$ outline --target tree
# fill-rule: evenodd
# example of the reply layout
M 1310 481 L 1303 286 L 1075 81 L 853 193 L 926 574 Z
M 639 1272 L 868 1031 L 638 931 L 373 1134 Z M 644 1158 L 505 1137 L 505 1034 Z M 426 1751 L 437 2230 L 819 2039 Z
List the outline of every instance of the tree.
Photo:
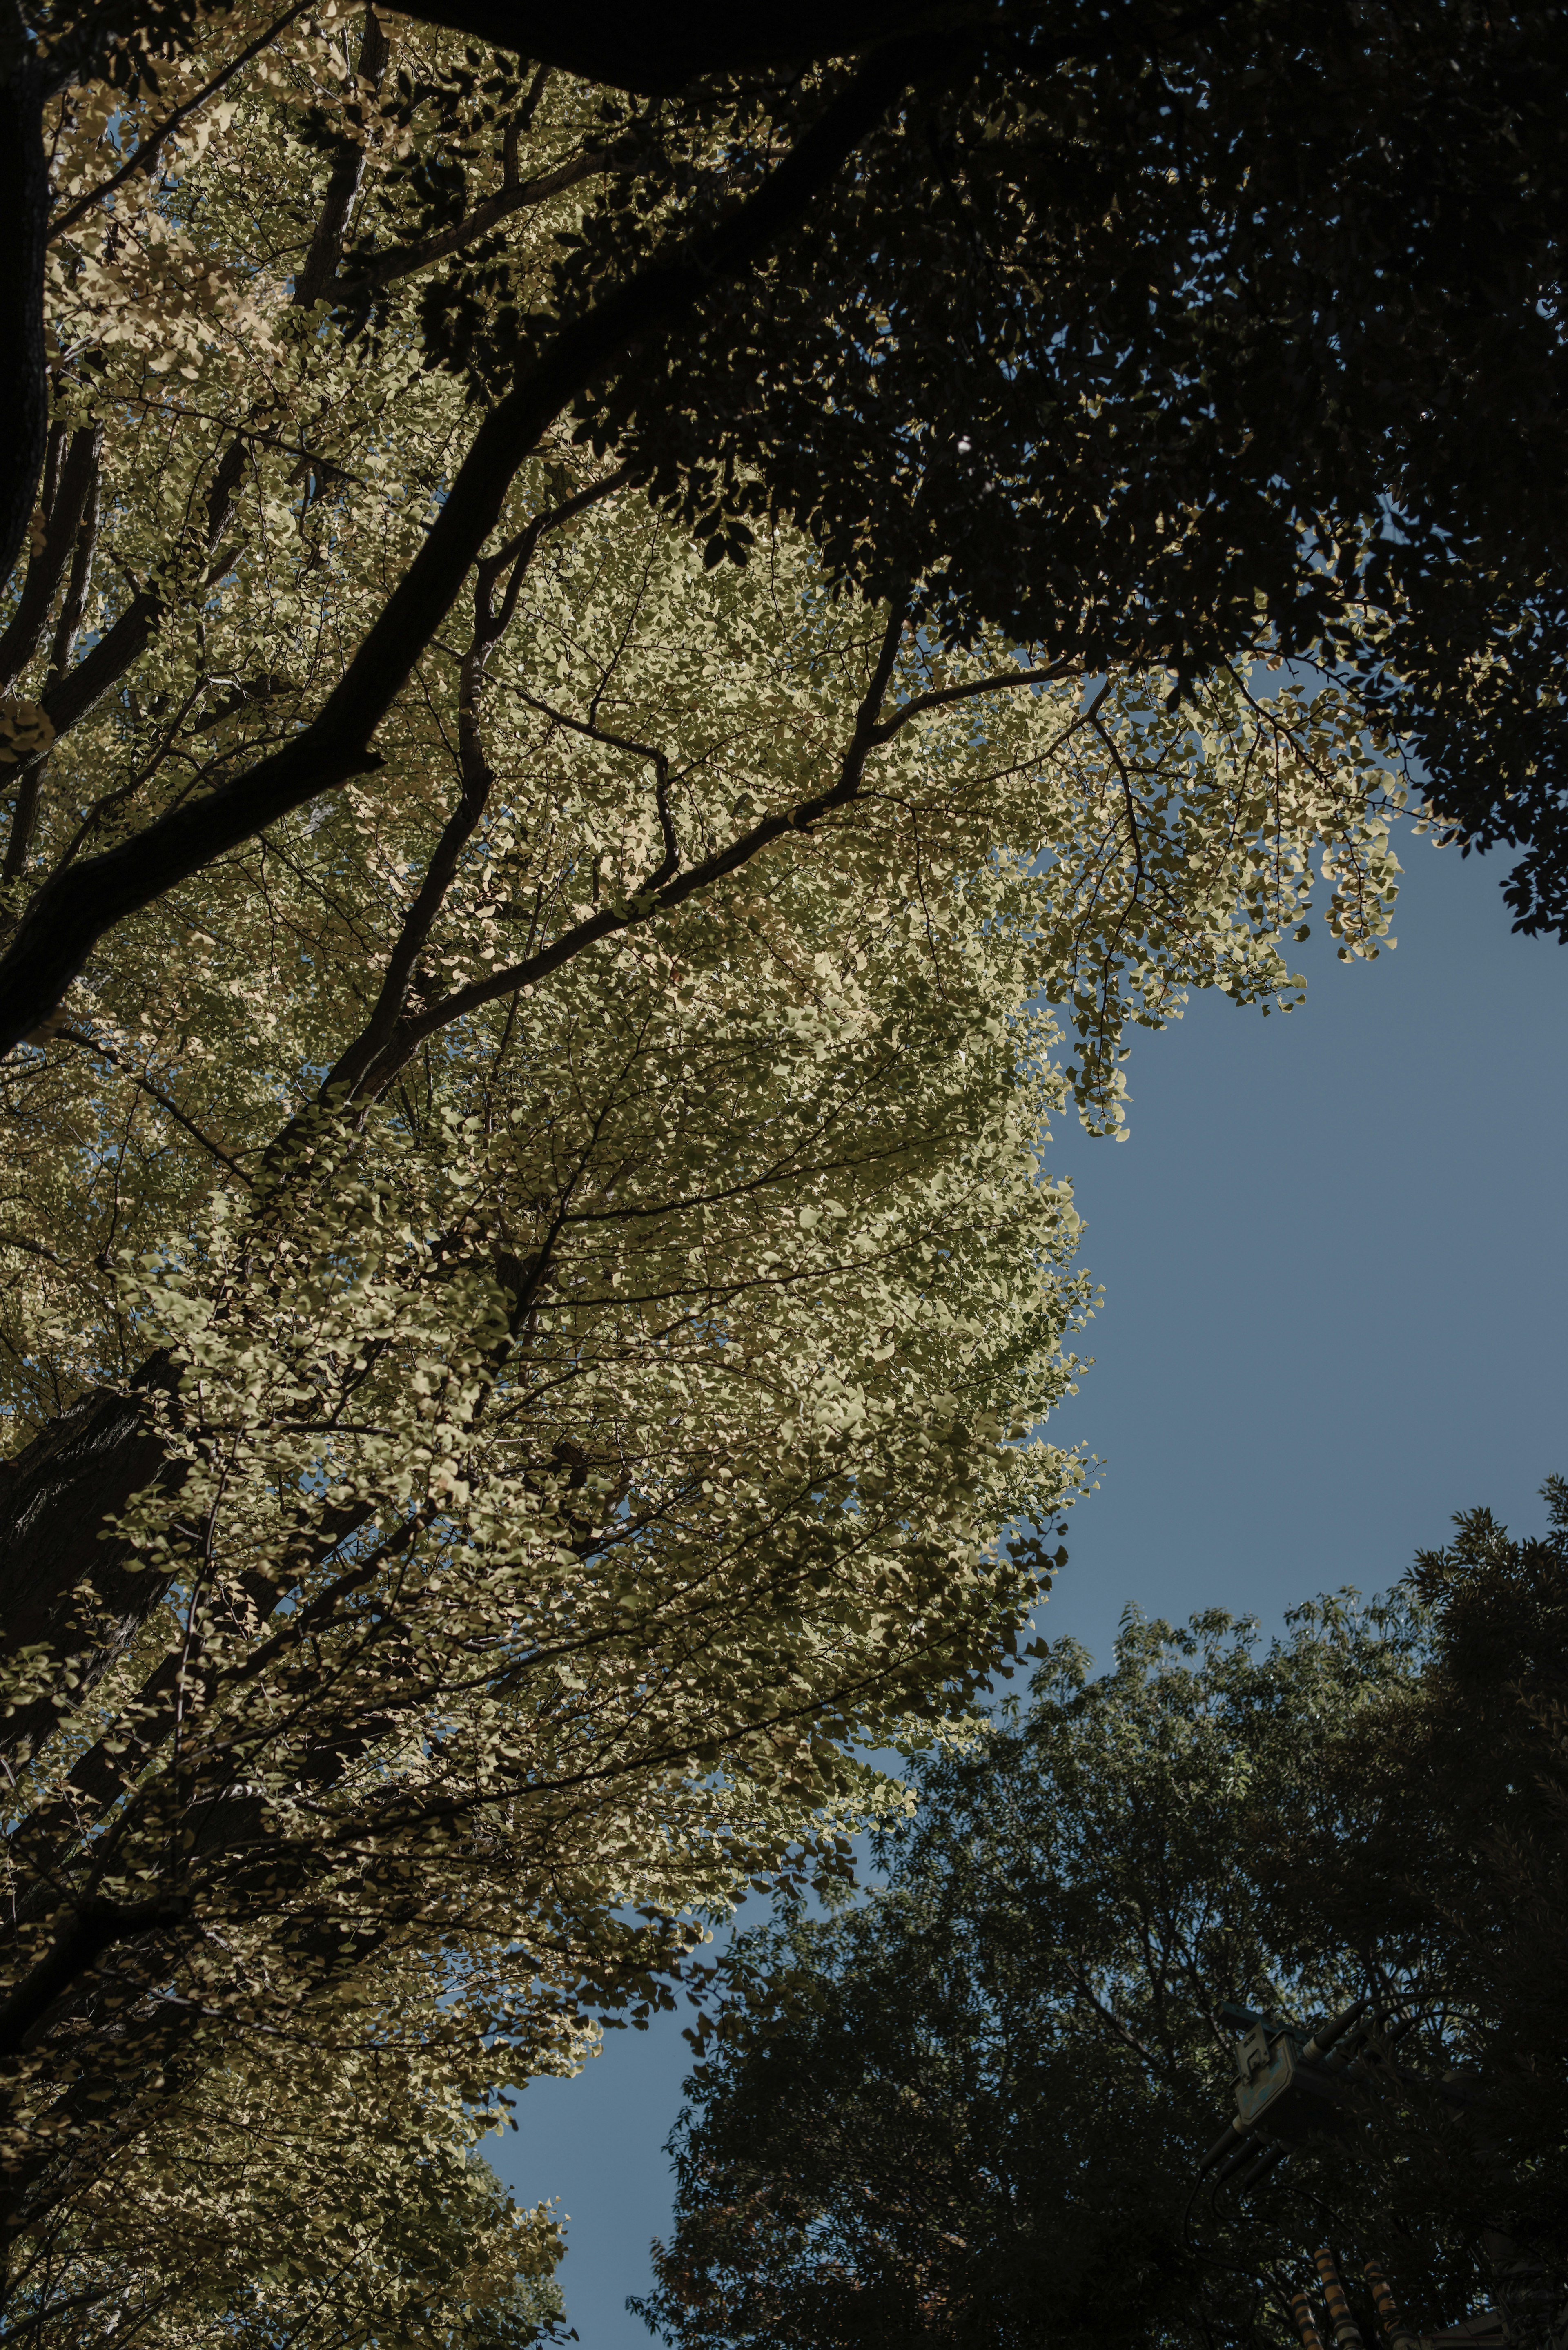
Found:
M 1238 12 L 1147 1 L 1107 13 L 981 5 L 756 19 L 737 40 L 702 11 L 637 37 L 618 9 L 569 30 L 472 0 L 433 17 L 515 39 L 531 59 L 379 95 L 380 32 L 366 35 L 362 88 L 324 109 L 337 138 L 319 231 L 289 238 L 296 296 L 328 300 L 339 331 L 419 297 L 427 352 L 466 372 L 485 410 L 422 539 L 389 575 L 287 742 L 60 873 L 38 871 L 0 966 L 0 1037 L 11 1045 L 45 1018 L 106 931 L 286 813 L 374 770 L 374 739 L 490 538 L 507 484 L 566 418 L 737 557 L 760 515 L 787 515 L 813 533 L 836 577 L 877 596 L 900 593 L 954 644 L 990 626 L 1090 665 L 1154 660 L 1188 680 L 1260 646 L 1355 664 L 1433 774 L 1438 806 L 1469 837 L 1527 846 L 1511 887 L 1527 926 L 1560 928 L 1565 908 L 1557 783 L 1560 355 L 1555 320 L 1563 39 L 1557 13 L 1532 4 L 1500 19 L 1455 8 Z M 51 181 L 81 133 L 131 120 L 163 58 L 190 61 L 203 37 L 187 0 L 120 0 L 18 26 L 7 78 L 17 239 L 5 258 L 13 337 L 8 550 L 20 546 L 46 454 L 49 385 L 39 297 L 48 244 L 99 212 L 91 176 L 50 221 Z M 581 216 L 557 267 L 541 274 L 528 232 L 503 234 L 540 192 L 517 168 L 539 57 L 657 96 L 597 105 Z M 117 202 L 245 52 L 233 47 L 200 72 L 112 177 Z M 54 727 L 122 666 L 133 629 L 39 705 Z M 214 462 L 206 513 L 220 518 L 261 419 L 250 415 Z M 378 189 L 359 160 L 363 140 L 408 140 L 423 166 Z M 797 69 L 803 46 L 844 39 L 865 54 Z M 64 525 L 44 567 L 69 559 Z M 195 528 L 182 576 L 206 560 Z
M 590 236 L 608 140 L 647 135 L 563 74 L 491 72 L 432 33 L 237 13 L 201 18 L 147 80 L 81 88 L 55 111 L 52 421 L 36 543 L 4 635 L 15 789 L 4 878 L 16 927 L 185 840 L 6 1066 L 4 1515 L 0 1555 L 9 1827 L 1 2026 L 7 2239 L 15 2293 L 47 2256 L 67 2332 L 108 2263 L 177 2340 L 216 2277 L 258 2293 L 260 2223 L 223 2147 L 278 2145 L 345 2083 L 315 2165 L 262 2183 L 348 2241 L 382 2193 L 384 2131 L 435 2132 L 445 2181 L 511 2082 L 576 2062 L 593 2027 L 668 2000 L 700 1918 L 780 1868 L 840 1869 L 842 1832 L 900 1798 L 853 1760 L 857 1742 L 965 1705 L 1025 1633 L 1075 1464 L 1024 1437 L 1064 1387 L 1088 1297 L 1070 1201 L 1044 1174 L 1043 1127 L 1069 1099 L 1114 1128 L 1127 1027 L 1166 1018 L 1191 983 L 1271 1005 L 1294 999 L 1283 947 L 1320 876 L 1345 953 L 1376 951 L 1392 890 L 1385 783 L 1355 702 L 1220 670 L 1170 707 L 1168 671 L 1086 678 L 1081 662 L 996 630 L 945 645 L 912 575 L 878 604 L 842 596 L 828 549 L 758 515 L 747 565 L 721 565 L 564 418 L 514 467 L 512 392 L 470 400 L 511 311 L 568 325 L 556 238 Z M 413 2307 L 451 2235 L 431 2230 L 306 2316 L 317 2335 Z M 506 2314 L 519 2220 L 499 2211 L 472 2307 Z M 463 598 L 403 625 L 434 546 Z M 184 2164 L 178 2229 L 150 2184 L 175 2145 Z M 263 2053 L 277 2132 L 247 2121 Z M 187 2285 L 164 2263 L 176 2239 L 204 2248 Z M 332 731 L 375 704 L 376 751 Z M 711 291 L 731 231 L 688 262 Z M 257 775 L 317 778 L 262 806 Z M 504 231 L 492 282 L 462 274 Z M 722 152 L 728 99 L 693 151 Z
M 1467 2034 L 1474 2127 L 1423 2134 L 1424 2193 L 1475 2235 L 1498 2228 L 1548 2273 L 1522 2272 L 1521 2303 L 1511 2316 L 1522 2339 L 1546 2329 L 1546 2282 L 1568 2272 L 1568 2231 L 1561 2193 L 1568 2052 L 1558 1961 L 1568 1920 L 1568 1762 L 1563 1705 L 1568 1681 L 1568 1485 L 1554 1476 L 1543 1487 L 1550 1525 L 1544 1537 L 1515 1539 L 1483 1508 L 1461 1514 L 1450 1546 L 1418 1554 L 1408 1585 L 1431 1617 L 1430 1654 L 1418 1681 L 1366 1713 L 1321 1751 L 1316 1804 L 1286 1804 L 1251 1830 L 1260 1874 L 1281 1930 L 1301 1949 L 1334 1938 L 1370 1969 L 1379 1947 L 1441 1989 Z M 1360 1824 L 1354 1844 L 1327 1856 L 1328 1823 L 1348 1803 Z
M 1041 1165 L 1043 1122 L 1069 1098 L 1114 1127 L 1127 1024 L 1165 1018 L 1189 982 L 1272 1004 L 1295 994 L 1282 949 L 1322 873 L 1346 953 L 1376 951 L 1393 887 L 1383 783 L 1354 703 L 1221 676 L 1177 712 L 1157 679 L 1096 684 L 1004 639 L 947 653 L 909 610 L 836 600 L 818 557 L 782 523 L 745 567 L 714 567 L 619 474 L 560 435 L 504 491 L 466 616 L 394 698 L 379 774 L 275 821 L 118 926 L 8 1076 L 5 1543 L 9 1902 L 4 1937 L 5 2222 L 15 2286 L 62 2246 L 66 2328 L 109 2262 L 180 2339 L 215 2275 L 255 2290 L 259 2205 L 237 2193 L 224 2136 L 266 2056 L 288 2132 L 311 2133 L 331 2085 L 384 2067 L 385 2090 L 346 2089 L 313 2169 L 265 2179 L 267 2197 L 355 2240 L 393 2121 L 461 2148 L 498 2112 L 504 2084 L 577 2062 L 592 2025 L 668 2000 L 701 1915 L 759 1873 L 841 1867 L 841 1832 L 899 1796 L 852 1760 L 856 1740 L 958 1705 L 1022 1639 L 1075 1463 L 1023 1439 L 1074 1374 L 1073 1336 L 1088 1305 L 1070 1201 Z M 132 172 L 117 197 L 117 238 L 59 280 L 61 333 L 100 362 L 57 426 L 42 586 L 12 619 L 48 719 L 48 667 L 84 681 L 16 798 L 12 888 L 212 801 L 275 743 L 288 751 L 402 564 L 441 526 L 466 393 L 389 330 L 347 345 L 284 291 L 305 136 L 327 218 L 342 153 L 317 124 L 325 36 L 296 26 L 265 45 L 167 186 Z M 533 116 L 538 264 L 583 162 L 583 93 L 545 83 Z M 413 2306 L 446 2234 L 351 2280 L 378 2309 Z M 147 2185 L 172 2144 L 184 2148 L 179 2230 Z M 503 2211 L 474 2303 L 512 2294 Z M 410 43 L 410 80 L 446 90 L 462 62 Z M 99 129 L 82 120 L 59 176 L 86 178 Z M 166 2264 L 179 2240 L 211 2247 L 187 2287 Z M 171 67 L 201 88 L 231 51 Z M 1072 1007 L 1066 1069 L 1049 1002 Z
M 836 1918 L 790 1915 L 732 1943 L 696 2034 L 701 2056 L 675 2137 L 677 2217 L 641 2314 L 671 2345 L 935 2343 L 1293 2341 L 1288 2302 L 1327 2236 L 1348 2271 L 1377 2259 L 1419 2328 L 1450 2323 L 1477 2301 L 1504 2303 L 1520 2340 L 1542 2339 L 1562 2289 L 1563 2032 L 1557 1991 L 1564 1860 L 1560 1718 L 1564 1546 L 1561 1511 L 1547 1544 L 1510 1544 L 1481 1513 L 1386 1604 L 1318 1601 L 1261 1654 L 1250 1627 L 1211 1611 L 1182 1632 L 1132 1617 L 1102 1679 L 1073 1642 L 1058 1644 L 1036 1678 L 1033 1702 L 917 1764 L 919 1812 L 880 1837 L 887 1885 Z M 1366 2092 L 1357 2126 L 1217 2189 L 1199 2165 L 1231 2105 L 1234 2034 L 1224 2002 L 1310 2022 L 1360 1996 L 1418 2027 L 1399 2049 L 1405 2084 Z M 1471 2102 L 1456 2107 L 1438 2086 L 1458 2066 Z
M 124 2150 L 29 2240 L 7 2284 L 7 2334 L 29 2343 L 108 2345 L 124 2337 L 161 2346 L 232 2342 L 262 2350 L 281 2339 L 325 2345 L 415 2342 L 432 2350 L 515 2350 L 559 2330 L 562 2303 L 551 2272 L 562 2249 L 551 2211 L 519 2212 L 472 2151 L 472 2116 L 449 2096 L 429 2095 L 428 2067 L 384 2041 L 347 2063 L 324 2064 L 291 2049 L 280 2066 L 276 2041 L 233 2056 L 142 2133 L 129 2161 Z

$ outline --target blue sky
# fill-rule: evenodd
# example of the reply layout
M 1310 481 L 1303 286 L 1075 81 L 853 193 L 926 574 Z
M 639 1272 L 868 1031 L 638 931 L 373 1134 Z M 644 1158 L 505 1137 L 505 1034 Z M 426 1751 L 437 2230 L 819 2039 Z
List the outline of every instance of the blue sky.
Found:
M 1497 858 L 1467 861 L 1409 837 L 1393 952 L 1345 968 L 1320 935 L 1298 951 L 1310 980 L 1306 1005 L 1282 1019 L 1199 997 L 1178 1026 L 1134 1045 L 1129 1140 L 1121 1144 L 1060 1131 L 1052 1163 L 1072 1177 L 1087 1229 L 1082 1255 L 1107 1294 L 1085 1345 L 1097 1359 L 1051 1431 L 1102 1458 L 1101 1489 L 1073 1514 L 1069 1564 L 1042 1623 L 1047 1637 L 1072 1632 L 1106 1660 L 1125 1605 L 1178 1617 L 1216 1604 L 1277 1624 L 1285 1607 L 1324 1587 L 1381 1588 L 1404 1570 L 1415 1547 L 1443 1542 L 1453 1512 L 1483 1501 L 1517 1527 L 1542 1528 L 1541 1480 L 1568 1466 L 1568 1267 L 1563 1175 L 1568 1164 L 1568 949 L 1511 935 Z M 578 2080 L 534 2084 L 519 2102 L 519 2132 L 486 2149 L 527 2199 L 555 2195 L 571 2220 L 563 2284 L 585 2350 L 634 2350 L 652 2340 L 622 2303 L 648 2282 L 648 2246 L 669 2215 L 668 2165 L 660 2148 L 678 2110 L 686 2055 L 677 2018 L 615 2034 Z

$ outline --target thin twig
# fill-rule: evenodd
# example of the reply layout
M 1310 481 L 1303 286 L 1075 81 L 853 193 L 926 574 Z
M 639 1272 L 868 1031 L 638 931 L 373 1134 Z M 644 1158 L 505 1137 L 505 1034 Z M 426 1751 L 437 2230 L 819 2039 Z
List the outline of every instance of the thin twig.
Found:
M 302 0 L 275 21 L 213 78 L 196 96 L 176 108 L 161 126 L 140 141 L 128 161 L 110 177 L 78 199 L 48 231 L 49 242 L 66 234 L 91 209 L 140 172 L 151 172 L 163 145 L 190 117 L 201 109 L 223 86 L 305 11 L 309 0 Z
M 135 1069 L 109 1046 L 88 1035 L 67 1026 L 54 1031 L 51 1041 L 78 1045 L 127 1075 L 135 1086 L 147 1094 L 199 1144 L 250 1189 L 253 1180 L 236 1162 L 193 1123 L 164 1092 L 141 1072 Z

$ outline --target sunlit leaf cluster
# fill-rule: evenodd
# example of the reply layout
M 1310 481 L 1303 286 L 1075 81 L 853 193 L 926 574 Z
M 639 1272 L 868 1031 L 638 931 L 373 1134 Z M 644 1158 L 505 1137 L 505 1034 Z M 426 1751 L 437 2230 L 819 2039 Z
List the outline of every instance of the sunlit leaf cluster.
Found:
M 1300 995 L 1282 941 L 1318 899 L 1346 954 L 1376 951 L 1394 892 L 1382 773 L 1343 697 L 1227 671 L 1176 705 L 1168 675 L 1097 678 L 1000 637 L 942 651 L 904 602 L 870 608 L 833 593 L 815 551 L 780 525 L 723 565 L 561 428 L 517 473 L 475 570 L 358 765 L 119 921 L 1 1080 L 0 1391 L 21 1479 L 64 1460 L 85 1493 L 80 1573 L 37 1632 L 10 1627 L 0 2144 L 14 2261 L 33 2261 L 39 2342 L 216 2339 L 330 2341 L 521 2339 L 550 2319 L 551 2221 L 515 2212 L 464 2158 L 510 2084 L 579 2064 L 602 2019 L 645 2021 L 748 1881 L 846 1871 L 849 1833 L 906 1803 L 863 1751 L 957 1721 L 1025 1642 L 1082 1466 L 1043 1437 L 1093 1304 L 1070 1193 L 1048 1170 L 1052 1117 L 1121 1128 L 1126 1030 L 1170 1019 L 1193 984 L 1282 1007 Z M 466 382 L 424 364 L 419 307 L 460 245 L 503 240 L 489 309 L 543 300 L 596 164 L 589 98 L 560 75 L 483 76 L 445 36 L 234 9 L 138 93 L 61 105 L 57 178 L 79 213 L 55 244 L 53 436 L 38 529 L 9 607 L 7 903 L 213 795 L 322 719 L 356 645 L 441 513 L 472 424 Z M 190 101 L 151 170 L 94 196 L 161 121 Z M 112 1500 L 88 1473 L 98 1458 L 141 1463 Z

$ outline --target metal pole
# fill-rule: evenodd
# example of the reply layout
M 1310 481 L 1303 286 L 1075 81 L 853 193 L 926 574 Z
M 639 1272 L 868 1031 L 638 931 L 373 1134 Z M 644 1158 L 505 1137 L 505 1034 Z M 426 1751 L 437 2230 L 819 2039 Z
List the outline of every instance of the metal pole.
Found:
M 1303 2062 L 1311 2063 L 1320 2060 L 1355 2022 L 1358 2022 L 1369 2003 L 1365 1997 L 1319 2028 L 1302 2051 Z
M 1350 2311 L 1332 2251 L 1325 2246 L 1315 2254 L 1315 2261 L 1334 2338 L 1339 2350 L 1366 2350 L 1363 2338 Z
M 1303 2350 L 1324 2350 L 1315 2324 L 1309 2296 L 1303 2290 L 1291 2296 L 1290 2307 Z
M 1365 2265 L 1364 2274 L 1369 2285 L 1383 2331 L 1392 2350 L 1418 2350 L 1419 2337 L 1401 2316 L 1386 2277 L 1377 2263 L 1369 2260 Z

